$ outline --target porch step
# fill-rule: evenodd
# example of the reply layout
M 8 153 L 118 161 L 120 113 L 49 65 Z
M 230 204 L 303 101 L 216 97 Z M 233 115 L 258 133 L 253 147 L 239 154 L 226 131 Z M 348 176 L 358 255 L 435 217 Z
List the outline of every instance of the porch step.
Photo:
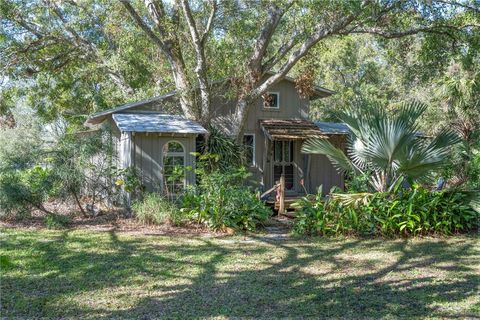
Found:
M 295 215 L 294 212 L 296 209 L 291 205 L 301 199 L 304 196 L 298 195 L 300 196 L 294 196 L 286 197 L 284 201 L 285 205 L 285 211 L 286 211 L 284 215 L 288 217 L 292 217 L 292 219 Z M 273 210 L 278 212 L 280 206 L 280 202 L 273 199 L 268 199 L 265 203 L 273 209 Z

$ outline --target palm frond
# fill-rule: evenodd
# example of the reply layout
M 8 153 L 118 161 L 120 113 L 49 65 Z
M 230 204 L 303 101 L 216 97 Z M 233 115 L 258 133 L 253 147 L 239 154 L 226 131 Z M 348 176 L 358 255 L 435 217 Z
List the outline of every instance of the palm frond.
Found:
M 427 109 L 427 105 L 418 101 L 415 101 L 411 102 L 407 102 L 403 103 L 397 112 L 395 118 L 408 124 L 412 126 L 414 125 L 417 120 Z
M 367 205 L 370 201 L 374 194 L 372 193 L 365 192 L 363 193 L 346 194 L 336 193 L 331 193 L 330 196 L 331 199 L 337 201 L 343 205 L 343 206 L 350 207 L 358 208 L 361 205 Z
M 413 131 L 407 124 L 401 121 L 385 119 L 371 128 L 371 132 L 366 139 L 364 154 L 378 169 L 385 169 L 392 165 L 398 154 L 407 148 L 414 138 Z
M 331 143 L 327 140 L 323 139 L 308 139 L 303 143 L 301 151 L 304 153 L 321 154 L 327 156 L 327 157 L 339 171 L 343 173 L 347 172 L 358 171 L 342 150 L 336 147 Z
M 460 142 L 461 142 L 461 140 L 459 136 L 454 132 L 448 129 L 445 129 L 436 136 L 429 144 L 427 148 L 429 149 L 436 150 L 441 150 L 443 154 L 444 153 L 447 153 L 450 149 L 451 146 Z

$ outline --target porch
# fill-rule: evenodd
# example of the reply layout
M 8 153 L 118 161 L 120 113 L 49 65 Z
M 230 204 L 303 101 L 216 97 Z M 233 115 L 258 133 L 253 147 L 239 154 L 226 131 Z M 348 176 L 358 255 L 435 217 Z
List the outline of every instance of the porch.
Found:
M 348 133 L 340 124 L 328 123 L 317 123 L 307 120 L 287 120 L 260 120 L 260 126 L 264 140 L 262 168 L 262 179 L 265 192 L 260 197 L 279 214 L 289 215 L 294 209 L 291 205 L 308 194 L 315 194 L 321 184 L 327 193 L 333 185 L 343 189 L 343 176 L 338 174 L 328 159 L 322 155 L 301 153 L 301 145 L 306 139 L 313 138 L 329 139 L 338 146 L 342 146 Z

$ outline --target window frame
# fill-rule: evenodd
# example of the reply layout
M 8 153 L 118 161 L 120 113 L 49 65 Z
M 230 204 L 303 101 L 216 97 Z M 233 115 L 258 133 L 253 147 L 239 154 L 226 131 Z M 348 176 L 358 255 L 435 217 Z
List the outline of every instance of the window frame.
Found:
M 252 147 L 251 145 L 252 151 L 252 163 L 247 163 L 248 166 L 253 167 L 256 165 L 256 137 L 255 133 L 244 133 L 243 136 L 244 139 L 246 135 L 247 136 L 251 136 L 253 137 L 252 142 Z M 246 146 L 244 142 L 243 144 L 245 146 Z
M 275 107 L 266 107 L 263 100 L 262 101 L 262 106 L 264 110 L 271 110 L 276 111 L 280 109 L 280 92 L 278 91 L 267 91 L 266 94 L 271 95 L 271 94 L 275 94 L 277 97 L 277 106 Z
M 162 150 L 162 171 L 163 187 L 167 186 L 168 189 L 169 183 L 167 180 L 167 176 L 165 168 L 165 159 L 170 156 L 173 157 L 182 157 L 183 159 L 183 168 L 187 167 L 186 166 L 186 151 L 184 144 L 177 140 L 169 140 L 163 145 Z M 170 152 L 168 150 L 168 145 L 171 143 L 177 143 L 181 146 L 183 151 L 181 152 L 176 151 Z M 186 173 L 184 170 L 183 180 L 182 178 L 183 189 L 187 188 L 186 187 Z M 172 192 L 171 194 L 176 195 L 179 193 Z

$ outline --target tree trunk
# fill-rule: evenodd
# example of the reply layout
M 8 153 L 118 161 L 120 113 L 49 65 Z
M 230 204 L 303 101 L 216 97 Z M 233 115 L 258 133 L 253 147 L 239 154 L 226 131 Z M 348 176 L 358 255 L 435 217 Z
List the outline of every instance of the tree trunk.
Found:
M 88 216 L 81 204 L 77 194 L 75 191 L 72 191 L 72 193 L 77 205 L 79 208 L 82 214 L 86 219 Z
M 180 105 L 183 113 L 187 118 L 194 120 L 200 120 L 201 115 L 194 101 L 193 96 L 193 92 L 191 92 L 191 87 L 185 71 L 185 65 L 182 59 L 177 58 L 179 57 L 172 57 L 170 60 L 171 64 L 172 72 L 174 79 L 177 92 L 178 92 Z

